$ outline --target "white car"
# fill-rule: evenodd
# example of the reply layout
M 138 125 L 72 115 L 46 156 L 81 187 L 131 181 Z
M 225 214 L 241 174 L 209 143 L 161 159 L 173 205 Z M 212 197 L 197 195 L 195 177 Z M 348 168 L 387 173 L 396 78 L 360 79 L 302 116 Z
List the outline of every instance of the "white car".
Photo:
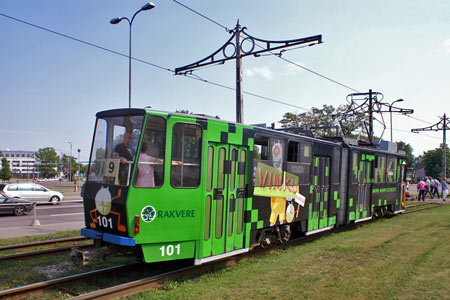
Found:
M 24 199 L 30 201 L 40 203 L 46 203 L 59 204 L 64 199 L 64 195 L 60 192 L 51 190 L 43 186 L 37 184 L 31 183 L 13 183 L 11 184 L 6 184 L 2 190 L 2 194 L 12 198 Z

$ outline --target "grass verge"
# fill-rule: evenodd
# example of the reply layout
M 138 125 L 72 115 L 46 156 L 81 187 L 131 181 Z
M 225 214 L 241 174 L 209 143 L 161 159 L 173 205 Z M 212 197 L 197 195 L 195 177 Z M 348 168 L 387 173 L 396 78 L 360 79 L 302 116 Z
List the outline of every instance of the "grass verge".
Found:
M 357 229 L 333 234 L 315 241 L 275 252 L 258 259 L 253 259 L 219 271 L 203 275 L 193 280 L 169 281 L 162 290 L 151 290 L 135 295 L 130 299 L 450 299 L 450 211 L 450 206 L 445 205 L 439 208 L 377 221 Z

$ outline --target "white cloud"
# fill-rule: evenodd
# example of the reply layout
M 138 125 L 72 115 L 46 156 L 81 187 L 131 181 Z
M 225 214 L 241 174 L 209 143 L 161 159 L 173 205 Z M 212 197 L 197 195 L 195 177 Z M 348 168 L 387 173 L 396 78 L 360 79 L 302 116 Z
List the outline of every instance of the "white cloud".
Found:
M 293 62 L 296 64 L 292 64 L 290 63 L 287 65 L 286 66 L 284 74 L 286 76 L 293 76 L 297 74 L 302 71 L 304 70 L 300 67 L 299 66 L 305 67 L 306 66 L 302 63 L 298 62 Z
M 446 38 L 448 39 L 444 40 L 443 44 L 445 48 L 446 52 L 450 53 L 450 38 Z
M 259 76 L 264 78 L 268 80 L 273 80 L 275 79 L 275 75 L 273 71 L 267 66 L 262 66 L 264 67 L 259 67 L 249 68 L 245 69 L 245 75 L 249 77 L 255 76 Z
M 291 64 L 287 64 L 281 61 L 277 64 L 260 67 L 253 67 L 245 69 L 245 74 L 247 77 L 258 76 L 270 81 L 276 80 L 282 77 L 287 77 L 294 76 L 303 71 L 303 69 L 297 65 L 304 66 L 304 64 L 299 62 L 294 63 L 298 65 Z

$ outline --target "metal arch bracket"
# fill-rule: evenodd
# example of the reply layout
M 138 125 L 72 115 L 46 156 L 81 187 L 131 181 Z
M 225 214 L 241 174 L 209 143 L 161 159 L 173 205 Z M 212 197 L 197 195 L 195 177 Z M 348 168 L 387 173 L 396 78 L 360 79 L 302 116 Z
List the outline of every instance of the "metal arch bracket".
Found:
M 290 40 L 274 41 L 266 40 L 254 37 L 243 31 L 247 29 L 247 28 L 240 25 L 238 20 L 236 27 L 230 32 L 232 35 L 224 45 L 210 55 L 196 62 L 175 69 L 175 75 L 182 75 L 194 69 L 214 64 L 222 64 L 226 61 L 252 55 L 257 56 L 261 53 L 271 51 L 303 44 L 310 43 L 310 46 L 322 43 L 322 36 L 318 35 L 309 37 Z M 237 34 L 245 36 L 238 45 L 232 42 L 236 37 Z M 265 44 L 265 47 L 260 47 L 261 49 L 255 51 L 256 42 L 260 42 Z M 226 49 L 230 47 L 234 48 L 233 54 L 227 54 Z M 251 43 L 250 49 L 246 50 L 244 48 L 244 43 Z
M 450 130 L 450 118 L 446 117 L 445 113 L 444 115 L 439 122 L 433 125 L 427 127 L 421 128 L 411 129 L 411 132 L 430 131 L 431 131 Z

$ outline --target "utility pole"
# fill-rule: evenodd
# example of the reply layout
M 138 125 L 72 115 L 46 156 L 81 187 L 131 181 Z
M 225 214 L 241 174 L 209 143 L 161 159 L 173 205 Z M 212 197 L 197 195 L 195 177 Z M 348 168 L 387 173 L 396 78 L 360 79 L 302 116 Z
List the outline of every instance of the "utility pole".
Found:
M 242 67 L 241 46 L 235 48 L 236 50 L 236 122 L 239 123 L 243 123 L 243 104 L 242 81 Z M 240 36 L 240 34 L 236 34 L 236 45 L 241 45 Z M 241 27 L 238 20 L 236 28 L 237 33 L 241 31 Z
M 447 148 L 446 143 L 446 130 L 450 130 L 449 123 L 449 118 L 447 118 L 445 112 L 442 118 L 441 116 L 441 120 L 437 123 L 431 126 L 422 128 L 412 129 L 411 128 L 411 132 L 430 131 L 438 131 L 442 130 L 443 132 L 442 154 L 442 176 L 441 180 L 442 180 L 447 177 L 446 174 L 446 152 Z
M 392 105 L 397 102 L 403 101 L 405 100 L 401 99 L 395 100 L 392 104 L 381 102 L 384 97 L 382 93 L 378 92 L 374 92 L 370 88 L 368 93 L 352 93 L 347 96 L 347 100 L 351 102 L 346 112 L 345 111 L 345 115 L 359 113 L 368 114 L 368 126 L 365 120 L 364 125 L 366 130 L 370 144 L 373 144 L 373 127 L 374 113 L 379 113 L 382 117 L 382 113 L 389 113 L 391 117 L 391 142 L 392 140 L 392 112 L 403 114 L 411 114 L 415 111 L 411 109 L 399 108 Z M 386 128 L 383 116 L 382 118 L 382 125 Z
M 207 57 L 194 63 L 181 67 L 175 69 L 175 75 L 190 75 L 194 69 L 213 64 L 222 64 L 226 61 L 234 59 L 236 60 L 236 123 L 244 123 L 243 116 L 242 67 L 242 58 L 251 55 L 258 57 L 262 53 L 299 45 L 306 44 L 309 46 L 322 43 L 322 36 L 318 35 L 309 37 L 290 40 L 278 41 L 272 41 L 260 39 L 245 33 L 246 27 L 241 27 L 238 20 L 235 28 L 228 32 L 233 35 L 223 46 Z M 244 43 L 250 47 L 247 50 L 242 47 Z M 281 51 L 275 55 L 282 56 L 282 51 Z M 258 45 L 257 42 L 264 44 L 265 46 Z M 254 49 L 256 45 L 259 49 Z M 241 41 L 241 35 L 242 34 L 243 38 Z

